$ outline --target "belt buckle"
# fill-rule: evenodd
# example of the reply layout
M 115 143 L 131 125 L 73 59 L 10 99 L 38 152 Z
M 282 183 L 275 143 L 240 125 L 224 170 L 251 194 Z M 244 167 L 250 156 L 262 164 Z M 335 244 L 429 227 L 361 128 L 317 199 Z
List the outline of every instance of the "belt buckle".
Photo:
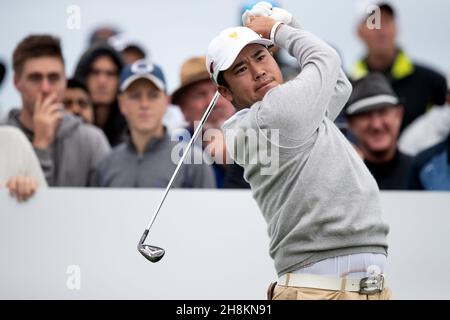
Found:
M 384 275 L 380 274 L 381 275 L 371 276 L 367 277 L 360 280 L 360 294 L 371 295 L 379 293 L 384 289 Z

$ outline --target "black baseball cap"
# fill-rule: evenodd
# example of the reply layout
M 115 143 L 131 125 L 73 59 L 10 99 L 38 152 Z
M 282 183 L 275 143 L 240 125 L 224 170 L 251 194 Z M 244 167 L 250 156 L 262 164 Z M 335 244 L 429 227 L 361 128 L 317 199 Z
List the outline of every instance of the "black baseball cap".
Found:
M 398 106 L 400 102 L 399 98 L 392 88 L 391 84 L 383 74 L 379 73 L 370 73 L 370 74 L 354 83 L 353 90 L 345 109 L 346 116 L 352 116 L 358 114 L 383 108 L 387 106 Z

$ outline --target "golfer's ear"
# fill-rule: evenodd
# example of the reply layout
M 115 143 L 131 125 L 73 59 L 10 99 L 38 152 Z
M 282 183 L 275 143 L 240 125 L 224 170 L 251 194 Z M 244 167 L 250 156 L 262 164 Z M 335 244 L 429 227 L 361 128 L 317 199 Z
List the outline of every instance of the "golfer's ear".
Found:
M 221 95 L 227 100 L 231 102 L 233 99 L 232 93 L 231 92 L 227 87 L 223 86 L 218 86 L 218 90 Z

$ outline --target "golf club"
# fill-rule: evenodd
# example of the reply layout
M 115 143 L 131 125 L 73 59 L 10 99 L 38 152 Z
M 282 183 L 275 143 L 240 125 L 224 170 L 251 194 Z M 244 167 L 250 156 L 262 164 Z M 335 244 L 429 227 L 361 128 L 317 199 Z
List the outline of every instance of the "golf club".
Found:
M 214 96 L 206 110 L 199 124 L 195 130 L 193 136 L 189 142 L 168 184 L 166 188 L 163 196 L 157 207 L 151 220 L 148 226 L 143 233 L 139 242 L 137 246 L 138 251 L 147 259 L 152 262 L 155 263 L 162 259 L 165 253 L 165 250 L 159 247 L 144 244 L 150 230 L 155 220 L 176 177 L 182 165 L 184 160 L 190 149 L 192 145 L 195 141 L 199 133 L 202 129 L 205 123 L 217 101 L 219 97 L 219 93 L 217 90 Z

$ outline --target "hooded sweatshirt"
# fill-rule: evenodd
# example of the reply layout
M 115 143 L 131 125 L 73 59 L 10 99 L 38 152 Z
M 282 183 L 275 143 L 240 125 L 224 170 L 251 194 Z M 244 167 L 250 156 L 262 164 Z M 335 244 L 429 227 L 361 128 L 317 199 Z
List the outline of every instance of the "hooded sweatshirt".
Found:
M 33 148 L 37 156 L 49 186 L 72 187 L 84 187 L 89 185 L 89 177 L 93 172 L 95 165 L 106 156 L 108 155 L 111 149 L 106 138 L 101 130 L 91 125 L 83 123 L 81 119 L 65 111 L 63 119 L 57 130 L 54 142 L 48 149 L 43 149 Z M 22 130 L 28 139 L 32 142 L 34 133 L 23 126 L 19 120 L 20 109 L 14 109 L 10 111 L 7 121 L 7 124 L 17 127 Z
M 86 83 L 91 70 L 92 65 L 97 58 L 101 56 L 106 56 L 110 57 L 116 66 L 119 73 L 124 66 L 121 56 L 110 46 L 103 43 L 99 43 L 89 48 L 81 57 L 75 70 L 74 77 L 82 80 Z M 126 140 L 127 132 L 127 125 L 125 119 L 119 109 L 117 99 L 115 99 L 110 106 L 110 112 L 104 128 L 102 128 L 111 146 L 115 146 Z M 96 107 L 94 103 L 94 109 Z

